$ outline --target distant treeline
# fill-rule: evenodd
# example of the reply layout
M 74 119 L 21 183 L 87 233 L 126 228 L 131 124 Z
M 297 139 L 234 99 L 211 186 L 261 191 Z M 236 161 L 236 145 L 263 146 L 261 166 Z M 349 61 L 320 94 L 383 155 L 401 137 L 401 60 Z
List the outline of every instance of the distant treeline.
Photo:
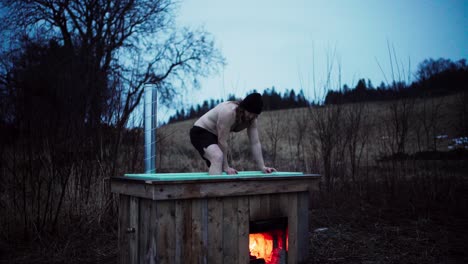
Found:
M 264 104 L 263 110 L 274 110 L 296 108 L 309 106 L 310 102 L 306 100 L 306 99 L 302 90 L 301 89 L 297 95 L 294 89 L 288 90 L 283 94 L 278 93 L 274 87 L 266 89 L 263 93 L 262 97 Z M 209 100 L 205 100 L 201 105 L 199 104 L 191 107 L 187 110 L 177 110 L 175 115 L 171 117 L 168 122 L 169 123 L 181 121 L 193 118 L 199 117 L 207 112 L 223 101 L 222 99 L 216 100 L 213 99 Z M 234 101 L 241 100 L 241 98 L 237 98 L 233 95 L 231 93 L 228 97 L 227 101 Z M 251 92 L 256 92 L 255 90 Z
M 414 76 L 415 81 L 408 85 L 405 81 L 397 81 L 394 79 L 401 79 L 401 75 L 392 76 L 392 81 L 386 84 L 383 81 L 379 86 L 374 87 L 370 80 L 360 79 L 355 87 L 350 87 L 346 84 L 338 91 L 332 90 L 328 91 L 323 102 L 324 105 L 332 104 L 349 103 L 371 101 L 382 101 L 408 97 L 433 96 L 441 96 L 462 91 L 468 91 L 468 68 L 465 58 L 453 63 L 450 59 L 441 58 L 437 60 L 431 59 L 427 59 L 420 63 Z M 278 93 L 273 87 L 264 91 L 262 95 L 264 103 L 264 110 L 272 110 L 296 108 L 309 106 L 315 104 L 306 99 L 302 90 L 297 94 L 294 89 L 288 90 L 283 94 Z M 223 101 L 222 99 L 212 100 L 205 100 L 201 105 L 193 106 L 187 110 L 177 110 L 176 114 L 169 119 L 168 123 L 199 117 Z M 228 101 L 240 100 L 230 94 Z
M 348 103 L 368 101 L 377 101 L 390 100 L 407 97 L 434 96 L 441 96 L 462 91 L 468 91 L 468 67 L 465 59 L 454 62 L 448 59 L 441 59 L 436 60 L 428 59 L 419 64 L 415 77 L 415 81 L 409 85 L 402 81 L 393 81 L 389 84 L 381 83 L 378 87 L 374 87 L 370 80 L 361 79 L 354 88 L 350 88 L 345 84 L 340 91 L 329 91 L 326 96 L 324 104 L 331 104 Z

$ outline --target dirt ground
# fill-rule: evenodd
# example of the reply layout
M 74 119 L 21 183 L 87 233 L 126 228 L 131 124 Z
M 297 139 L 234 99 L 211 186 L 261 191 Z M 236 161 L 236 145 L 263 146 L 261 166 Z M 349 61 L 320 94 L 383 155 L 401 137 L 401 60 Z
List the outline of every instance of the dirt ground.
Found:
M 335 210 L 314 210 L 312 220 L 310 263 L 363 263 L 367 264 L 388 263 L 468 263 L 468 255 L 466 251 L 466 243 L 468 239 L 468 225 L 466 219 L 453 217 L 432 215 L 428 217 L 410 218 L 398 216 L 397 212 L 378 212 L 378 208 L 372 208 L 373 212 L 369 213 L 350 212 L 346 215 Z M 322 232 L 318 227 L 329 228 Z

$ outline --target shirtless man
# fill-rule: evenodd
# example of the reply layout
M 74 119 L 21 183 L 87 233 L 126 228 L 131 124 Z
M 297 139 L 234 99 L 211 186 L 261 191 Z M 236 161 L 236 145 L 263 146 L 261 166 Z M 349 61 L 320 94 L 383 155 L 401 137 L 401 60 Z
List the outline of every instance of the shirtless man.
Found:
M 265 166 L 258 134 L 257 125 L 257 116 L 261 113 L 263 105 L 262 99 L 260 93 L 254 93 L 249 95 L 240 102 L 232 101 L 223 102 L 212 109 L 195 122 L 190 132 L 190 138 L 193 145 L 198 151 L 209 167 L 209 175 L 221 175 L 223 171 L 229 174 L 237 174 L 237 170 L 229 166 L 227 156 L 228 147 L 227 140 L 230 132 L 238 132 L 246 128 L 250 142 L 251 150 L 253 156 L 259 169 L 265 173 L 270 173 L 276 171 L 276 169 Z

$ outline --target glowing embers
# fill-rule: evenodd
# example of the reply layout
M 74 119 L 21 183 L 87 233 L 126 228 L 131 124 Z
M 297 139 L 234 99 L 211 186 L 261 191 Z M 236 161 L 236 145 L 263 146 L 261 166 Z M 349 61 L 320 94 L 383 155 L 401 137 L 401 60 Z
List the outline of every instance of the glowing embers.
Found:
M 276 219 L 251 222 L 250 225 L 249 243 L 250 259 L 251 259 L 250 263 L 255 263 L 278 264 L 286 263 L 288 246 L 287 235 L 287 218 Z

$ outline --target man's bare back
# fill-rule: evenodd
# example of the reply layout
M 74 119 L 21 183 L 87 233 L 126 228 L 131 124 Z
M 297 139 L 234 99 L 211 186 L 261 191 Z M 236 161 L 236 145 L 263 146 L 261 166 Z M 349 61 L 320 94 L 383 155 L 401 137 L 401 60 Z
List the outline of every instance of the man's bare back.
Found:
M 210 110 L 197 120 L 194 125 L 205 129 L 214 134 L 218 136 L 217 124 L 220 122 L 223 122 L 227 124 L 234 123 L 235 119 L 236 107 L 237 109 L 238 105 L 231 101 L 227 101 L 219 104 L 217 106 Z M 220 116 L 222 120 L 219 120 Z
M 252 154 L 259 169 L 265 173 L 270 173 L 276 171 L 274 168 L 265 167 L 264 163 L 257 128 L 257 118 L 261 111 L 263 103 L 260 94 L 255 93 L 248 96 L 241 102 L 235 102 L 229 101 L 221 103 L 209 111 L 196 121 L 190 132 L 191 142 L 203 158 L 207 161 L 207 165 L 210 167 L 209 172 L 212 175 L 220 174 L 224 171 L 228 174 L 236 174 L 237 170 L 229 166 L 227 157 L 228 147 L 227 140 L 231 131 L 238 132 L 246 128 L 250 143 Z

